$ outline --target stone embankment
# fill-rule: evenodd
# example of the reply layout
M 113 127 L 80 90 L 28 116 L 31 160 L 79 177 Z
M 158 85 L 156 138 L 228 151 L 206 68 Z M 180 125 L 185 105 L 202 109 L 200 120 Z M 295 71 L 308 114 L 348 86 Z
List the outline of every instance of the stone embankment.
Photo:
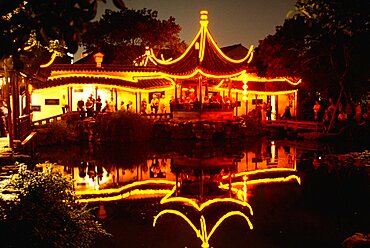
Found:
M 132 123 L 131 119 L 124 119 L 112 121 L 108 118 L 87 118 L 83 120 L 63 121 L 38 128 L 38 145 L 62 144 L 68 142 L 79 142 L 83 141 L 94 142 L 107 142 L 114 141 L 125 142 L 138 141 L 147 139 L 200 140 L 225 139 L 239 139 L 251 136 L 260 136 L 267 133 L 260 124 L 253 120 L 240 118 L 230 121 L 210 121 L 206 120 L 192 121 L 175 121 L 171 119 L 150 121 L 149 126 L 146 118 L 142 120 L 147 122 L 144 124 L 139 121 Z M 149 129 L 151 131 L 139 133 L 144 129 Z M 121 118 L 129 118 L 124 116 Z

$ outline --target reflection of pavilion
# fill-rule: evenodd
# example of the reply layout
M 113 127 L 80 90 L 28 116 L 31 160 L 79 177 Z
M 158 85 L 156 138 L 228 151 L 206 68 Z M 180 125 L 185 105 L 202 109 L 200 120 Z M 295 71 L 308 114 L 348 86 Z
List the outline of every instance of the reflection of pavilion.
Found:
M 176 215 L 189 224 L 201 242 L 201 247 L 210 247 L 209 240 L 225 219 L 232 218 L 242 218 L 245 222 L 246 227 L 253 229 L 253 209 L 250 204 L 254 196 L 254 190 L 258 187 L 270 187 L 275 184 L 284 184 L 290 187 L 300 181 L 295 164 L 295 149 L 270 141 L 259 145 L 251 151 L 246 152 L 241 156 L 240 150 L 234 148 L 232 152 L 225 152 L 225 150 L 203 145 L 194 150 L 169 156 L 152 155 L 146 162 L 129 168 L 111 166 L 109 170 L 111 174 L 102 180 L 106 184 L 99 187 L 76 190 L 80 202 L 100 203 L 100 211 L 105 214 L 103 202 L 142 199 L 157 199 L 156 209 L 162 210 L 155 216 L 153 226 L 166 224 L 160 220 L 169 214 Z M 164 166 L 160 169 L 164 177 L 154 176 L 152 169 L 159 165 Z M 75 167 L 70 174 L 79 177 L 79 167 Z M 113 180 L 113 174 L 117 176 L 115 180 L 117 184 L 112 188 L 107 187 L 113 184 L 108 180 Z M 107 172 L 106 168 L 102 166 L 104 178 Z M 254 158 L 259 158 L 257 162 L 253 159 Z M 92 164 L 98 165 L 95 160 Z
M 230 197 L 230 186 L 226 191 L 217 187 L 221 181 L 225 187 L 228 182 L 243 183 L 243 173 L 248 173 L 248 184 L 252 183 L 256 179 L 287 176 L 296 172 L 296 148 L 273 141 L 257 142 L 255 146 L 244 152 L 241 147 L 235 146 L 226 147 L 222 146 L 214 146 L 208 143 L 194 144 L 185 149 L 180 149 L 160 154 L 152 154 L 145 160 L 138 159 L 134 164 L 129 160 L 112 160 L 102 159 L 98 156 L 77 156 L 81 153 L 77 149 L 75 154 L 65 156 L 64 166 L 60 168 L 62 173 L 71 175 L 75 181 L 75 188 L 79 191 L 87 191 L 92 190 L 99 194 L 99 189 L 116 189 L 137 182 L 144 182 L 150 180 L 162 180 L 167 181 L 174 185 L 178 185 L 176 195 L 184 194 L 188 197 L 192 196 L 198 200 L 204 201 L 214 196 Z M 63 161 L 61 156 L 57 161 Z M 79 157 L 83 160 L 78 161 Z

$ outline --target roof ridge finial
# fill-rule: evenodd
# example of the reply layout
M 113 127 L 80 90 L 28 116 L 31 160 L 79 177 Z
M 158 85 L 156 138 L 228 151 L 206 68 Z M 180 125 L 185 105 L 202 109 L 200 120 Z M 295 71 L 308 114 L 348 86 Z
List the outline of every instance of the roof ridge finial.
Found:
M 204 10 L 200 11 L 200 24 L 203 26 L 207 26 L 208 24 L 208 12 L 207 10 Z

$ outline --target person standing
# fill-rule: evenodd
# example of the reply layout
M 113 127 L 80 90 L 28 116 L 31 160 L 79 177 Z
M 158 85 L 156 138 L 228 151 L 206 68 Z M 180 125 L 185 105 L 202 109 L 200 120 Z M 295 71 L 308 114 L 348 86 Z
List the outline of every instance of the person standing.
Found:
M 272 107 L 270 101 L 268 101 L 266 105 L 266 116 L 267 120 L 271 120 Z
M 4 106 L 2 101 L 0 101 L 0 137 L 5 137 L 7 136 L 6 125 L 6 119 L 4 110 Z
M 314 114 L 314 118 L 315 122 L 319 122 L 320 121 L 319 119 L 319 115 L 321 108 L 321 106 L 319 102 L 317 101 L 316 100 L 313 108 Z
M 64 114 L 67 112 L 68 112 L 68 107 L 69 107 L 67 103 L 65 95 L 63 95 L 61 101 L 61 106 L 63 115 Z
M 102 110 L 103 113 L 106 113 L 113 112 L 111 108 L 112 108 L 109 102 L 107 101 L 109 100 L 105 100 L 105 105 L 103 109 Z
M 141 106 L 140 113 L 142 114 L 146 114 L 147 104 L 147 102 L 145 98 L 141 101 Z
M 355 121 L 359 123 L 360 122 L 362 121 L 362 109 L 361 104 L 362 103 L 358 102 L 355 107 Z
M 153 98 L 151 101 L 151 112 L 156 114 L 158 113 L 159 101 L 156 94 L 155 95 L 154 93 Z
M 290 120 L 291 118 L 290 107 L 289 105 L 287 106 L 286 107 L 282 117 L 283 120 Z
M 84 99 L 80 99 L 77 103 L 77 110 L 80 114 L 80 118 L 83 119 L 85 118 L 85 104 L 83 100 Z
M 159 105 L 160 113 L 166 113 L 166 102 L 165 95 L 162 95 L 161 99 L 159 101 Z
M 129 101 L 127 105 L 127 111 L 132 112 L 134 112 L 133 105 L 132 101 Z
M 97 97 L 95 105 L 96 105 L 95 108 L 96 106 L 96 111 L 97 113 L 101 111 L 102 103 L 102 101 L 99 94 L 98 97 Z
M 86 102 L 86 107 L 87 117 L 93 117 L 93 103 L 90 99 L 89 97 Z
M 120 110 L 125 110 L 126 108 L 124 102 L 125 101 L 121 101 L 120 106 Z

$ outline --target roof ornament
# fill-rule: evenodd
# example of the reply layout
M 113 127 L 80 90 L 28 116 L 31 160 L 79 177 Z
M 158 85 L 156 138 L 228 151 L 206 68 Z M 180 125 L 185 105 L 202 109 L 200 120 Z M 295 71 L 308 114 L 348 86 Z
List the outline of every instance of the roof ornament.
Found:
M 208 11 L 204 10 L 200 11 L 200 22 L 201 26 L 206 27 L 208 24 Z
M 98 68 L 101 68 L 102 66 L 102 65 L 104 54 L 100 52 L 97 53 L 93 55 L 93 56 L 95 60 L 96 64 L 97 69 Z

